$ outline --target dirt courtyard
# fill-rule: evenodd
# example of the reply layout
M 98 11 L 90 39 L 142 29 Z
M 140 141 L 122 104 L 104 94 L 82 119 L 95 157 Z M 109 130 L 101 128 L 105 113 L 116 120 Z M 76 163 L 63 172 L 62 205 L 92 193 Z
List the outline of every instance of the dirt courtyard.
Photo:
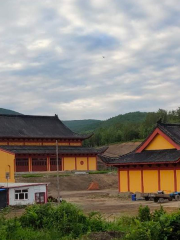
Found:
M 177 211 L 180 207 L 180 202 L 176 201 L 168 202 L 164 203 L 160 205 L 159 203 L 155 203 L 152 201 L 145 201 L 143 200 L 133 201 L 129 198 L 124 197 L 120 197 L 117 190 L 113 190 L 105 189 L 107 190 L 85 191 L 81 191 L 61 192 L 61 194 L 62 198 L 68 202 L 74 203 L 75 204 L 81 208 L 85 213 L 88 213 L 92 211 L 97 211 L 101 213 L 105 218 L 109 218 L 111 219 L 116 217 L 125 216 L 133 216 L 137 215 L 138 211 L 140 205 L 144 206 L 148 205 L 152 211 L 156 209 L 159 209 L 161 205 L 162 205 L 167 212 L 173 212 Z
M 107 174 L 90 174 L 85 175 L 67 174 L 60 176 L 60 194 L 64 200 L 68 202 L 73 203 L 80 207 L 86 214 L 92 211 L 98 211 L 106 218 L 112 219 L 116 217 L 125 215 L 128 216 L 133 216 L 137 215 L 139 206 L 142 205 L 148 205 L 152 211 L 160 207 L 160 203 L 155 203 L 151 201 L 131 201 L 131 197 L 127 198 L 128 193 L 123 195 L 118 193 L 118 180 L 117 173 Z M 43 174 L 38 177 L 26 177 L 20 176 L 16 177 L 16 182 L 45 182 L 49 183 L 48 188 L 48 195 L 50 196 L 57 197 L 57 184 L 56 175 L 52 174 Z M 180 207 L 180 201 L 172 201 L 161 204 L 167 212 L 172 212 L 177 211 Z M 98 182 L 100 190 L 87 190 L 89 185 L 92 182 Z M 16 210 L 16 215 L 20 215 L 22 210 Z

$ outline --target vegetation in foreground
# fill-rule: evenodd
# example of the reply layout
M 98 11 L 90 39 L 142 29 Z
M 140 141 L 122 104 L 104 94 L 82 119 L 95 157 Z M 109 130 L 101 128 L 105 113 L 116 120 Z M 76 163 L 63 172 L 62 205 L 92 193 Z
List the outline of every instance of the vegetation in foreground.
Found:
M 151 214 L 149 207 L 140 207 L 139 212 L 137 217 L 122 217 L 111 222 L 105 221 L 99 213 L 92 212 L 87 216 L 78 208 L 76 206 L 66 202 L 64 202 L 57 206 L 49 203 L 44 205 L 38 205 L 28 206 L 24 214 L 20 218 L 6 219 L 4 216 L 5 210 L 1 212 L 0 223 L 0 240 L 59 240 L 88 239 L 93 239 L 94 234 L 99 235 L 109 233 L 114 237 L 109 239 L 140 240 L 176 240 L 180 239 L 180 211 L 176 213 L 168 214 L 164 211 L 162 207 L 158 210 L 156 210 Z

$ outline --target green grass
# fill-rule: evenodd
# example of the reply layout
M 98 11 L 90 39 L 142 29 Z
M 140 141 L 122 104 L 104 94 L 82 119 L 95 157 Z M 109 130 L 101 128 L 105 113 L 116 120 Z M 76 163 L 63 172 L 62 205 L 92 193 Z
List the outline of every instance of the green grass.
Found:
M 33 178 L 44 177 L 48 176 L 53 177 L 57 177 L 57 174 L 50 174 L 46 173 L 48 174 L 27 174 L 19 175 L 23 178 Z M 72 174 L 59 174 L 59 177 L 64 177 L 69 176 Z
M 90 174 L 106 174 L 111 172 L 113 171 L 107 170 L 103 170 L 99 171 L 94 171 L 88 173 Z
M 20 176 L 23 178 L 30 178 L 41 177 L 45 176 L 42 174 L 24 174 Z

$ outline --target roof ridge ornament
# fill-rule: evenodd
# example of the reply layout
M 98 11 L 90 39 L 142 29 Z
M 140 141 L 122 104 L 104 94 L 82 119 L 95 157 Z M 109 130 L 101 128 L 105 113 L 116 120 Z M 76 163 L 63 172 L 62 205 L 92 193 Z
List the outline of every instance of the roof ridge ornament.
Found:
M 157 122 L 157 124 L 162 124 L 162 119 L 161 116 Z

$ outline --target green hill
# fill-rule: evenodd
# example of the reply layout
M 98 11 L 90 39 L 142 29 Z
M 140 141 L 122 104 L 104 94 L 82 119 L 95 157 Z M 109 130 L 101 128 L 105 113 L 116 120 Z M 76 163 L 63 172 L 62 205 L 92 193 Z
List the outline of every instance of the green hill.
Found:
M 97 130 L 101 128 L 108 128 L 117 125 L 127 123 L 140 123 L 144 121 L 146 117 L 147 113 L 145 112 L 130 112 L 132 113 L 122 114 L 104 121 L 98 120 L 77 120 L 67 121 L 63 121 L 63 123 L 73 131 L 75 132 L 82 133 L 92 132 Z
M 0 114 L 5 114 L 9 115 L 7 114 L 11 115 L 10 114 L 16 115 L 20 115 L 22 114 L 12 110 L 1 108 L 0 109 Z
M 137 111 L 139 112 L 132 112 L 124 114 L 121 114 L 117 116 L 111 118 L 107 120 L 102 122 L 101 127 L 105 128 L 110 127 L 114 125 L 117 125 L 127 123 L 140 123 L 144 121 L 147 115 L 147 113 L 145 112 L 141 112 Z
M 92 132 L 99 127 L 102 122 L 103 121 L 97 120 L 87 119 L 89 120 L 77 120 L 63 121 L 64 124 L 73 131 L 78 133 L 91 132 Z

